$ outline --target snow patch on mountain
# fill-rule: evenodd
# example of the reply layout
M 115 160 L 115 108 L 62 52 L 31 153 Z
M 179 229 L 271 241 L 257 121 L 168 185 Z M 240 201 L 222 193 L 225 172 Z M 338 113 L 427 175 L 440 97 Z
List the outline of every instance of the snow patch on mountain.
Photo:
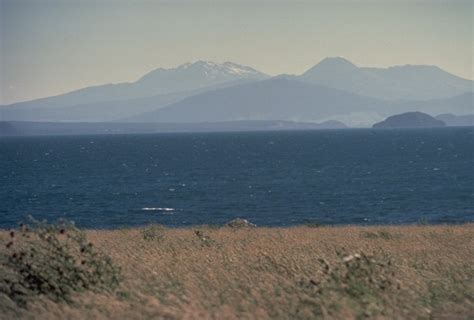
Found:
M 219 76 L 230 76 L 247 77 L 251 77 L 261 75 L 261 73 L 254 69 L 250 67 L 240 65 L 229 61 L 222 63 L 217 63 L 210 61 L 198 61 L 192 64 L 190 63 L 182 65 L 178 68 L 187 69 L 193 66 L 195 70 L 201 69 L 204 74 L 209 78 L 215 78 Z

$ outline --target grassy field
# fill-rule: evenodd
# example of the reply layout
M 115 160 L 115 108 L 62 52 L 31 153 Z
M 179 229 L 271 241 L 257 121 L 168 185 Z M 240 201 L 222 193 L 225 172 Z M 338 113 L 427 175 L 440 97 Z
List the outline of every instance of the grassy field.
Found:
M 55 301 L 42 294 L 28 298 L 27 304 L 20 306 L 3 294 L 1 301 L 0 318 L 49 319 L 262 319 L 355 319 L 364 318 L 387 319 L 474 319 L 474 223 L 457 226 L 330 227 L 259 228 L 236 229 L 208 227 L 198 227 L 190 229 L 168 229 L 153 225 L 142 229 L 127 229 L 108 231 L 86 231 L 87 237 L 96 248 L 110 256 L 114 265 L 120 267 L 121 280 L 117 287 L 103 291 L 86 290 L 72 294 L 71 301 Z M 2 239 L 6 244 L 11 236 L 3 231 Z M 0 249 L 6 256 L 11 248 Z

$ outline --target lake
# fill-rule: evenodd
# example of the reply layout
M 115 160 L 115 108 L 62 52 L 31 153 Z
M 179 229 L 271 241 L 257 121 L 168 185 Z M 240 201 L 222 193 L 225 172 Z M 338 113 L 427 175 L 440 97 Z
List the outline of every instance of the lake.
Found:
M 52 221 L 62 218 L 72 220 L 82 228 L 114 228 L 159 223 L 169 226 L 186 226 L 202 224 L 222 224 L 236 217 L 246 218 L 260 226 L 283 226 L 313 223 L 332 225 L 361 224 L 456 223 L 474 222 L 474 127 L 413 130 L 384 130 L 362 129 L 306 131 L 226 133 L 78 136 L 0 137 L 0 228 L 10 228 L 28 215 Z

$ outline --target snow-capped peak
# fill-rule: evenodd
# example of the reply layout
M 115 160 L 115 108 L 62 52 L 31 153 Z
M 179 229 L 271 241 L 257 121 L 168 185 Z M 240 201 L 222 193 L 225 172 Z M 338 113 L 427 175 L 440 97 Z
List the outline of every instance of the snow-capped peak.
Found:
M 259 72 L 252 68 L 247 66 L 243 66 L 232 62 L 227 61 L 222 64 L 228 70 L 232 73 L 240 75 L 245 74 L 258 74 Z
M 218 75 L 238 76 L 240 77 L 260 75 L 261 73 L 256 70 L 252 68 L 247 66 L 243 66 L 229 61 L 222 63 L 217 63 L 210 61 L 206 61 L 200 60 L 193 63 L 186 63 L 181 65 L 176 69 L 183 70 L 189 69 L 198 70 L 202 70 L 207 76 Z
M 170 77 L 174 79 L 182 79 L 182 81 L 191 81 L 190 79 L 201 79 L 210 83 L 216 83 L 241 79 L 262 79 L 268 76 L 250 67 L 241 65 L 231 62 L 218 63 L 210 61 L 199 60 L 195 62 L 182 64 L 175 68 L 166 69 L 160 68 L 153 70 L 138 80 L 139 83 L 147 82 L 153 85 Z

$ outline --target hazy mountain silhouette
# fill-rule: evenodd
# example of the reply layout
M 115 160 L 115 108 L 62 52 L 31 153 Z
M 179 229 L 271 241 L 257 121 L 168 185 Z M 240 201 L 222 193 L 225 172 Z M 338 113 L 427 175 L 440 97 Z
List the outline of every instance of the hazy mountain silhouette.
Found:
M 337 57 L 335 58 L 326 58 L 300 76 L 299 79 L 313 83 L 367 96 L 370 96 L 388 100 L 425 100 L 449 97 L 467 92 L 472 92 L 474 89 L 472 80 L 463 79 L 447 72 L 435 66 L 419 65 L 411 65 L 397 66 L 386 68 L 360 68 L 343 58 Z
M 17 107 L 9 106 L 0 108 L 0 119 L 11 121 L 69 121 L 82 122 L 80 121 L 91 122 L 110 121 L 131 116 L 138 113 L 154 110 L 162 106 L 178 101 L 192 93 L 188 92 L 180 92 L 149 97 L 125 100 L 98 102 L 69 106 L 61 108 L 59 107 Z
M 250 120 L 284 120 L 314 122 L 322 121 L 334 115 L 345 114 L 356 111 L 376 112 L 380 106 L 380 100 L 361 96 L 335 89 L 284 78 L 274 78 L 260 81 L 207 92 L 190 97 L 161 109 L 126 119 L 127 121 L 146 122 L 191 122 Z
M 406 112 L 408 113 L 399 114 L 391 116 L 381 122 L 374 124 L 372 128 L 419 128 L 440 127 L 447 126 L 444 122 L 433 117 L 428 114 L 420 112 Z
M 230 62 L 226 62 L 221 64 L 205 61 L 198 61 L 194 63 L 187 63 L 171 69 L 159 68 L 150 72 L 135 82 L 131 83 L 108 84 L 84 88 L 61 95 L 12 104 L 8 107 L 23 108 L 58 108 L 79 105 L 89 104 L 99 102 L 125 100 L 200 89 L 238 80 L 251 80 L 264 79 L 268 76 L 250 67 L 240 65 Z
M 21 135 L 21 131 L 20 131 L 11 123 L 10 122 L 0 121 L 0 136 L 10 136 Z
M 167 105 L 181 100 L 187 97 L 203 92 L 253 81 L 249 79 L 239 79 L 195 90 L 158 95 L 149 97 L 121 100 L 106 101 L 62 107 L 40 107 L 32 105 L 19 107 L 13 106 L 0 107 L 0 120 L 9 121 L 56 121 L 93 122 L 113 121 L 139 114 L 145 112 L 155 110 Z
M 474 126 L 474 114 L 466 115 L 461 115 L 461 116 L 448 113 L 449 114 L 441 114 L 437 116 L 436 115 L 436 119 L 440 120 L 446 123 L 447 126 Z
M 462 94 L 447 98 L 418 101 L 410 101 L 392 102 L 390 109 L 391 114 L 396 113 L 412 111 L 419 111 L 431 114 L 454 113 L 454 114 L 463 115 L 472 114 L 474 109 L 474 92 L 468 92 Z
M 458 114 L 467 114 L 472 112 L 473 104 L 473 93 L 468 93 L 445 99 L 437 99 L 426 101 L 389 101 L 358 95 L 340 90 L 312 84 L 286 77 L 276 77 L 271 79 L 234 86 L 202 93 L 189 97 L 160 109 L 125 119 L 125 121 L 146 122 L 195 122 L 218 121 L 253 120 L 282 120 L 318 122 L 330 119 L 337 120 L 356 126 L 369 126 L 374 122 L 394 114 L 416 110 L 436 114 L 450 112 L 454 112 Z
M 343 58 L 327 58 L 300 76 L 282 75 L 271 78 L 252 68 L 229 62 L 220 64 L 203 61 L 184 64 L 172 69 L 156 69 L 133 83 L 112 84 L 81 89 L 67 94 L 0 107 L 0 120 L 17 121 L 54 121 L 99 122 L 119 120 L 145 122 L 191 122 L 247 120 L 280 120 L 321 122 L 327 120 L 339 120 L 354 126 L 367 126 L 390 115 L 410 111 L 419 111 L 433 114 L 452 113 L 460 115 L 472 114 L 474 103 L 472 87 L 473 81 L 459 78 L 433 66 L 399 66 L 387 68 L 360 68 Z
M 179 66 L 173 69 L 157 69 L 145 75 L 133 84 L 143 92 L 152 92 L 155 94 L 159 94 L 199 89 L 227 82 L 243 79 L 259 80 L 268 77 L 264 74 L 250 67 L 236 64 L 231 62 L 227 62 L 220 64 L 208 61 L 200 61 L 193 63 L 187 63 Z

